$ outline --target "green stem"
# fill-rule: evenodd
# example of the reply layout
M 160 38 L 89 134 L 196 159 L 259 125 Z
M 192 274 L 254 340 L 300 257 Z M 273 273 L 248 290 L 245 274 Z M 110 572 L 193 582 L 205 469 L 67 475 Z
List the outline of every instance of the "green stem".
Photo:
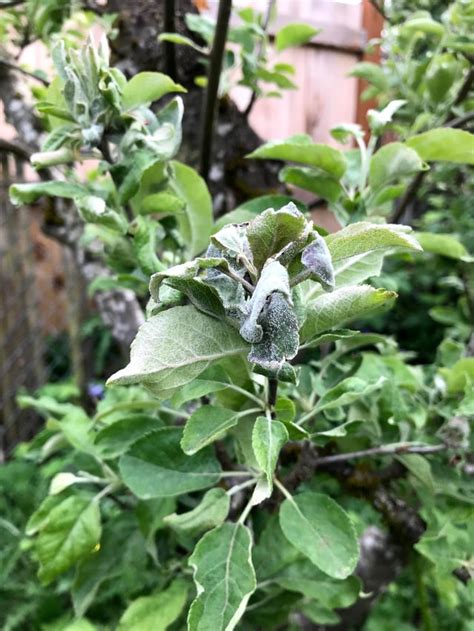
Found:
M 249 392 L 243 388 L 240 387 L 234 384 L 229 383 L 226 387 L 239 393 L 258 404 L 261 407 L 258 409 L 263 409 L 264 405 L 264 402 L 259 397 L 254 394 Z
M 159 402 L 153 401 L 131 401 L 119 403 L 96 414 L 93 420 L 94 423 L 101 421 L 106 417 L 117 412 L 138 409 L 154 409 L 174 416 L 180 418 L 189 418 L 190 415 L 186 412 L 181 410 L 176 410 L 162 406 L 160 406 Z
M 165 72 L 175 81 L 177 81 L 177 75 L 176 56 L 175 45 L 171 42 L 163 41 L 165 66 Z M 175 14 L 175 0 L 165 0 L 164 7 L 164 18 L 163 20 L 164 32 L 173 33 L 175 30 L 174 18 Z
M 214 39 L 210 59 L 206 92 L 205 91 L 203 114 L 201 128 L 200 157 L 200 174 L 207 181 L 212 158 L 212 152 L 214 123 L 222 65 L 232 4 L 232 0 L 220 0 Z

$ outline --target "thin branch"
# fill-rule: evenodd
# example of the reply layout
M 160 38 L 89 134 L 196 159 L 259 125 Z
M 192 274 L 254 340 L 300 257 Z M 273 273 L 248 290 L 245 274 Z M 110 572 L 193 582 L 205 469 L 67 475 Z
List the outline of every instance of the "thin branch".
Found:
M 213 143 L 214 121 L 218 97 L 218 92 L 223 59 L 232 4 L 232 0 L 220 0 L 214 39 L 210 59 L 207 86 L 204 97 L 204 104 L 201 128 L 200 155 L 200 174 L 207 181 L 212 159 L 212 149 Z
M 0 138 L 0 151 L 11 153 L 25 160 L 29 160 L 33 152 L 29 147 L 21 142 L 17 141 L 10 141 Z
M 251 294 L 254 292 L 254 287 L 247 281 L 234 272 L 233 270 L 229 268 L 219 267 L 219 271 L 220 271 L 224 274 L 242 285 L 247 292 Z
M 269 0 L 268 2 L 267 9 L 262 27 L 263 33 L 264 38 L 268 27 L 275 4 L 276 0 Z M 253 90 L 248 104 L 244 112 L 245 118 L 248 118 L 256 100 L 257 96 L 256 90 Z M 263 46 L 263 38 L 259 42 L 256 54 L 257 65 L 260 60 L 262 54 Z
M 163 41 L 164 52 L 165 72 L 175 81 L 177 81 L 176 46 L 171 42 Z M 165 0 L 164 5 L 164 17 L 163 24 L 165 32 L 171 33 L 175 33 L 175 24 L 174 20 L 175 14 L 175 0 Z
M 396 445 L 391 445 L 376 447 L 364 450 L 338 454 L 318 458 L 316 462 L 316 467 L 370 456 L 384 455 L 411 454 L 429 454 L 441 452 L 446 449 L 446 445 L 442 444 L 431 446 L 427 445 L 413 446 L 405 444 L 398 444 Z
M 49 86 L 49 81 L 31 72 L 26 70 L 19 66 L 9 61 L 4 59 L 0 59 L 0 65 L 34 79 L 40 82 L 45 86 Z M 1 4 L 0 7 L 1 9 Z
M 26 0 L 11 0 L 8 2 L 1 2 L 0 5 L 0 9 L 12 8 L 13 7 L 18 6 L 25 3 Z
M 414 178 L 406 190 L 404 194 L 397 204 L 394 212 L 390 220 L 391 223 L 398 223 L 408 207 L 416 197 L 418 190 L 420 186 L 423 181 L 427 171 L 420 171 Z
M 445 124 L 446 127 L 455 128 L 460 128 L 464 127 L 466 123 L 467 123 L 474 119 L 474 110 L 461 116 L 452 119 Z
M 456 105 L 460 104 L 468 95 L 469 92 L 474 81 L 474 68 L 472 65 L 463 83 L 453 104 Z

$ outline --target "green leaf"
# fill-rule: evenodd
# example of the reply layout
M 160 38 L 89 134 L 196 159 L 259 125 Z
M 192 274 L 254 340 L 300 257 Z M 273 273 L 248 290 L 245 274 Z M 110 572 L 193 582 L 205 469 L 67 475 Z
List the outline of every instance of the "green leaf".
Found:
M 448 128 L 443 128 L 433 129 L 418 135 L 413 136 L 407 140 L 406 144 L 418 153 L 421 158 L 426 161 L 442 161 L 469 164 L 474 164 L 474 134 L 468 132 L 460 129 Z
M 36 555 L 40 563 L 40 567 L 38 576 L 43 583 L 48 583 L 60 574 L 68 569 L 78 561 L 91 553 L 100 540 L 101 533 L 100 514 L 98 502 L 76 496 L 71 496 L 52 508 L 45 522 L 41 527 L 35 546 Z
M 307 206 L 295 198 L 284 195 L 264 195 L 248 200 L 230 212 L 225 214 L 217 220 L 214 228 L 214 232 L 229 224 L 236 224 L 251 221 L 257 215 L 270 208 L 281 208 L 287 205 L 291 202 L 294 203 L 300 212 L 307 212 Z
M 309 599 L 318 601 L 321 605 L 330 609 L 349 607 L 358 598 L 360 590 L 360 580 L 353 576 L 341 581 L 332 579 L 319 570 L 307 559 L 299 559 L 283 568 L 274 579 L 278 585 L 287 590 L 299 592 Z
M 298 134 L 283 140 L 272 141 L 263 145 L 247 156 L 247 158 L 270 159 L 291 161 L 318 168 L 330 174 L 338 179 L 343 175 L 346 169 L 346 161 L 343 153 L 327 145 L 313 143 L 312 139 L 309 135 L 303 134 Z
M 129 555 L 133 556 L 138 544 L 143 549 L 143 538 L 138 534 L 135 514 L 130 511 L 123 511 L 105 524 L 101 540 L 100 549 L 81 560 L 77 566 L 71 588 L 71 594 L 75 615 L 79 617 L 83 616 L 95 600 L 98 590 L 104 582 L 114 578 L 114 585 L 118 584 L 123 576 L 127 574 L 126 580 L 133 582 L 136 578 L 137 572 L 141 572 L 140 559 L 136 558 L 137 564 L 131 565 Z M 126 553 L 117 556 L 117 550 L 126 550 Z M 143 550 L 142 560 L 145 556 Z
M 363 379 L 354 376 L 344 379 L 335 386 L 326 391 L 316 404 L 315 410 L 321 411 L 336 408 L 353 403 L 355 401 L 366 397 L 373 392 L 380 389 L 386 381 L 386 378 L 382 376 L 374 383 L 368 383 Z
M 167 75 L 157 72 L 140 72 L 132 77 L 127 83 L 123 91 L 122 97 L 123 107 L 126 109 L 132 109 L 143 105 L 148 106 L 153 102 L 170 93 L 177 92 L 181 93 L 186 91 L 182 86 L 176 83 Z
M 195 508 L 187 512 L 178 514 L 174 513 L 169 515 L 164 518 L 164 523 L 179 533 L 194 536 L 205 531 L 221 525 L 225 520 L 228 514 L 230 506 L 230 496 L 221 488 L 213 488 L 206 492 L 201 501 Z
M 172 194 L 164 191 L 144 196 L 139 206 L 139 213 L 142 215 L 158 213 L 163 214 L 175 214 L 185 209 L 185 204 L 183 200 Z
M 412 175 L 427 168 L 420 157 L 417 152 L 400 142 L 395 142 L 385 145 L 374 154 L 370 160 L 369 175 L 368 182 L 374 192 L 384 187 L 397 181 L 402 177 Z
M 117 631 L 166 631 L 172 623 L 177 620 L 183 610 L 186 603 L 188 591 L 188 586 L 184 580 L 177 579 L 164 591 L 148 596 L 139 597 L 130 604 L 120 619 Z
M 157 429 L 163 425 L 163 421 L 155 417 L 149 416 L 142 414 L 131 414 L 100 430 L 95 437 L 95 443 L 102 458 L 114 458 L 126 451 L 130 445 L 143 436 Z
M 251 558 L 252 537 L 248 528 L 239 523 L 225 523 L 219 527 L 205 534 L 199 542 L 190 558 L 189 563 L 193 569 L 198 596 L 192 603 L 188 618 L 188 631 L 233 631 L 244 613 L 248 600 L 256 588 L 256 580 Z
M 393 248 L 402 248 L 421 251 L 421 248 L 410 227 L 393 224 L 375 224 L 368 222 L 359 222 L 347 226 L 337 232 L 327 236 L 326 241 L 334 263 L 342 259 L 346 259 L 366 252 L 383 251 Z
M 253 262 L 257 269 L 261 270 L 268 258 L 278 253 L 286 246 L 292 242 L 297 240 L 303 236 L 307 223 L 303 214 L 299 212 L 295 205 L 291 203 L 276 211 L 272 208 L 266 210 L 251 221 L 247 228 L 247 235 L 253 257 Z
M 165 41 L 180 45 L 184 45 L 189 46 L 201 53 L 207 53 L 206 49 L 198 45 L 192 40 L 189 38 L 176 33 L 161 33 L 158 37 L 158 41 Z
M 83 196 L 88 193 L 87 189 L 81 185 L 60 181 L 50 181 L 46 182 L 40 182 L 24 184 L 15 184 L 10 186 L 9 193 L 12 204 L 17 205 L 33 203 L 43 196 L 60 197 L 71 199 L 75 199 Z
M 431 466 L 428 460 L 420 454 L 404 454 L 395 456 L 396 459 L 403 464 L 414 477 L 418 479 L 431 494 L 435 494 L 435 482 L 432 475 Z
M 289 422 L 293 421 L 296 415 L 296 408 L 294 403 L 291 399 L 284 397 L 278 397 L 274 409 L 277 419 L 283 422 Z
M 206 248 L 212 231 L 213 221 L 212 201 L 206 183 L 195 170 L 178 161 L 171 161 L 170 166 L 171 171 L 170 180 L 170 186 L 174 193 L 185 202 L 185 210 L 177 215 L 180 232 L 189 251 L 190 257 L 194 257 Z
M 202 489 L 213 485 L 219 480 L 220 466 L 213 454 L 212 449 L 205 449 L 193 457 L 186 456 L 181 449 L 180 443 L 182 436 L 182 429 L 174 427 L 165 427 L 145 436 L 133 444 L 129 450 L 120 458 L 119 467 L 123 481 L 138 498 L 145 499 L 160 497 L 170 497 Z
M 275 40 L 275 46 L 277 51 L 280 52 L 286 49 L 286 48 L 298 46 L 306 43 L 321 31 L 321 30 L 304 23 L 290 23 L 281 28 L 276 35 Z
M 310 492 L 305 492 L 284 501 L 280 509 L 280 524 L 285 536 L 292 545 L 313 562 L 323 572 L 334 578 L 343 579 L 350 575 L 355 568 L 359 554 L 359 548 L 354 528 L 348 516 L 342 508 L 328 496 L 322 494 Z
M 253 429 L 252 436 L 252 445 L 255 456 L 259 466 L 265 474 L 268 487 L 268 493 L 267 498 L 271 495 L 273 487 L 273 476 L 281 449 L 289 439 L 288 432 L 284 424 L 276 420 L 266 417 L 261 416 L 256 419 Z
M 359 62 L 348 75 L 364 79 L 374 86 L 380 91 L 384 91 L 388 89 L 388 79 L 384 72 L 383 68 L 379 65 L 371 62 Z
M 466 357 L 459 360 L 450 368 L 442 368 L 440 371 L 446 380 L 448 392 L 451 394 L 462 393 L 469 384 L 474 382 L 474 357 Z
M 152 317 L 141 326 L 131 347 L 130 364 L 108 379 L 108 384 L 125 384 L 142 383 L 158 394 L 189 383 L 211 364 L 221 359 L 239 354 L 248 350 L 248 346 L 235 329 L 223 321 L 219 321 L 198 311 L 191 305 L 169 309 Z
M 120 214 L 116 211 L 106 206 L 106 201 L 99 197 L 91 195 L 87 195 L 75 199 L 75 204 L 80 215 L 85 222 L 98 224 L 109 228 L 122 234 L 126 233 L 128 224 L 127 220 Z
M 211 316 L 218 317 L 225 317 L 225 311 L 218 292 L 215 287 L 210 286 L 200 278 L 188 278 L 171 275 L 165 279 L 165 290 L 167 286 L 180 292 L 189 299 L 194 306 L 201 311 Z M 153 278 L 159 276 L 155 274 L 150 283 L 150 294 L 155 293 L 155 301 L 158 297 L 157 303 L 162 305 L 161 294 L 156 292 L 156 290 L 153 286 Z
M 393 303 L 397 295 L 395 292 L 382 289 L 376 289 L 367 285 L 351 286 L 340 288 L 329 294 L 321 295 L 308 305 L 304 322 L 300 332 L 302 341 L 307 341 L 322 332 L 334 327 L 339 327 L 348 321 L 370 315 L 379 310 L 389 308 Z
M 445 34 L 445 29 L 442 24 L 433 19 L 427 12 L 416 13 L 407 20 L 401 24 L 401 30 L 403 34 L 409 34 L 409 35 L 422 33 L 428 35 L 434 35 L 440 38 Z
M 25 535 L 32 536 L 42 529 L 46 523 L 53 508 L 57 506 L 61 502 L 61 498 L 54 496 L 47 496 L 35 511 L 29 518 L 25 528 Z
M 282 169 L 279 173 L 279 178 L 281 182 L 295 186 L 311 192 L 333 203 L 338 199 L 343 191 L 342 187 L 337 179 L 330 176 L 323 171 L 309 167 L 303 167 L 289 166 Z
M 458 238 L 453 235 L 425 232 L 416 232 L 416 237 L 423 249 L 428 252 L 455 259 L 467 262 L 471 262 L 472 258 L 464 246 Z
M 203 405 L 196 410 L 187 421 L 183 433 L 183 437 L 181 443 L 181 447 L 186 454 L 191 455 L 218 439 L 229 429 L 237 424 L 238 420 L 238 414 L 233 410 L 216 407 L 209 405 Z

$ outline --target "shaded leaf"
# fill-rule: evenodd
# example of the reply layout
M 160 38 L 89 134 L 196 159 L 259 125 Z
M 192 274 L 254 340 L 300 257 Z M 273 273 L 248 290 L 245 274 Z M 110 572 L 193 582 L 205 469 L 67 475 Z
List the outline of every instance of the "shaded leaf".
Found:
M 221 437 L 224 432 L 237 424 L 238 420 L 238 415 L 234 410 L 230 410 L 209 405 L 201 405 L 191 416 L 187 421 L 183 432 L 183 436 L 181 442 L 181 447 L 186 454 L 191 455 L 213 442 Z
M 310 492 L 304 492 L 290 499 L 286 499 L 280 507 L 280 524 L 285 536 L 295 548 L 308 558 L 323 572 L 335 578 L 343 579 L 350 575 L 355 568 L 358 558 L 359 550 L 354 528 L 349 518 L 343 509 L 333 500 L 328 496 L 322 494 Z
M 35 546 L 36 555 L 40 563 L 39 577 L 42 582 L 48 583 L 83 558 L 92 553 L 95 546 L 100 542 L 101 530 L 99 504 L 86 498 L 75 496 L 71 496 L 52 508 L 46 520 L 41 527 Z
M 248 601 L 256 587 L 256 580 L 251 558 L 252 541 L 250 531 L 244 525 L 236 523 L 224 523 L 223 525 L 205 534 L 195 548 L 188 562 L 193 569 L 198 596 L 191 605 L 188 617 L 188 631 L 204 631 L 208 629 L 215 631 L 232 631 L 237 625 L 245 610 Z
M 171 624 L 177 620 L 183 610 L 186 603 L 188 591 L 188 586 L 184 580 L 177 579 L 165 590 L 152 595 L 139 597 L 130 604 L 120 619 L 117 629 L 117 631 L 166 631 Z
M 199 454 L 190 457 L 183 453 L 180 444 L 182 436 L 182 429 L 174 427 L 165 427 L 147 435 L 133 444 L 131 448 L 120 458 L 119 467 L 123 481 L 138 498 L 145 499 L 160 497 L 170 497 L 212 486 L 219 480 L 220 467 L 211 449 L 202 450 Z
M 201 501 L 194 509 L 180 514 L 174 513 L 165 517 L 164 522 L 174 530 L 180 533 L 195 535 L 220 525 L 224 522 L 228 514 L 230 506 L 230 498 L 223 488 L 214 488 L 206 492 Z

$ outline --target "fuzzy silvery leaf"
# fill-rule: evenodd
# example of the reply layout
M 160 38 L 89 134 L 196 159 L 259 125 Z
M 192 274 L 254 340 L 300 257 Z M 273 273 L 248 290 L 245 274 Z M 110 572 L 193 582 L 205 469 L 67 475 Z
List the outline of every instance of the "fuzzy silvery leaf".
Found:
M 275 292 L 270 295 L 269 301 L 261 315 L 259 322 L 263 332 L 263 336 L 260 342 L 253 344 L 247 360 L 256 364 L 275 377 L 284 365 L 286 361 L 295 357 L 299 347 L 298 324 L 294 311 L 283 294 Z
M 205 283 L 199 278 L 182 278 L 176 277 L 167 279 L 166 284 L 184 294 L 197 309 L 213 317 L 225 317 L 225 312 L 219 294 L 215 288 Z
M 335 285 L 334 270 L 332 264 L 331 255 L 324 239 L 319 234 L 315 233 L 315 240 L 303 250 L 301 257 L 301 261 L 305 268 L 311 271 L 312 275 L 320 282 L 325 289 L 333 289 Z
M 251 559 L 252 537 L 247 527 L 238 523 L 226 523 L 205 534 L 198 543 L 188 562 L 193 569 L 197 592 L 197 596 L 190 608 L 188 618 L 188 631 L 233 631 L 244 613 L 248 600 L 256 588 L 256 578 Z
M 219 257 L 199 257 L 179 265 L 174 266 L 163 271 L 160 271 L 152 275 L 150 279 L 149 289 L 151 297 L 157 302 L 159 302 L 159 290 L 162 283 L 170 278 L 175 278 L 188 279 L 196 277 L 200 271 L 220 266 L 225 267 L 229 266 L 225 258 Z
M 206 492 L 201 501 L 194 509 L 180 514 L 174 513 L 164 517 L 164 523 L 177 532 L 187 534 L 195 535 L 220 525 L 224 522 L 228 514 L 230 506 L 230 496 L 221 488 L 213 488 Z
M 142 383 L 159 395 L 189 383 L 210 365 L 222 359 L 240 354 L 248 351 L 248 346 L 235 329 L 225 322 L 212 318 L 190 306 L 170 308 L 152 317 L 141 326 L 131 347 L 130 364 L 109 378 L 108 384 L 122 384 Z
M 263 212 L 248 224 L 247 231 L 247 235 L 252 253 L 255 267 L 260 271 L 268 259 L 278 253 L 286 246 L 292 242 L 298 240 L 304 232 L 307 225 L 307 222 L 304 216 L 291 201 L 290 203 L 283 207 L 277 211 L 271 208 Z
M 263 336 L 263 330 L 258 321 L 270 295 L 276 292 L 282 293 L 291 306 L 291 297 L 288 274 L 287 270 L 277 261 L 269 261 L 264 267 L 257 285 L 248 305 L 249 314 L 246 320 L 240 329 L 240 333 L 245 340 L 250 343 L 257 343 L 261 341 Z
M 153 275 L 150 280 L 150 293 L 153 299 L 159 304 L 162 302 L 162 291 L 164 286 L 162 283 L 180 292 L 189 299 L 194 306 L 205 313 L 217 317 L 223 317 L 225 313 L 221 298 L 217 290 L 208 284 L 203 282 L 202 278 L 196 277 L 201 271 L 219 266 L 223 268 L 227 268 L 228 264 L 225 258 L 197 258 L 192 261 L 179 265 L 173 267 L 165 271 L 161 271 Z
M 274 368 L 270 369 L 256 364 L 253 369 L 255 373 L 263 375 L 271 378 L 275 378 L 282 382 L 289 383 L 296 385 L 298 382 L 298 374 L 297 369 L 288 362 L 284 362 L 282 365 L 275 370 Z
M 236 259 L 238 263 L 251 266 L 252 264 L 252 254 L 246 232 L 245 226 L 241 225 L 231 224 L 225 226 L 211 237 L 211 242 L 219 248 Z

